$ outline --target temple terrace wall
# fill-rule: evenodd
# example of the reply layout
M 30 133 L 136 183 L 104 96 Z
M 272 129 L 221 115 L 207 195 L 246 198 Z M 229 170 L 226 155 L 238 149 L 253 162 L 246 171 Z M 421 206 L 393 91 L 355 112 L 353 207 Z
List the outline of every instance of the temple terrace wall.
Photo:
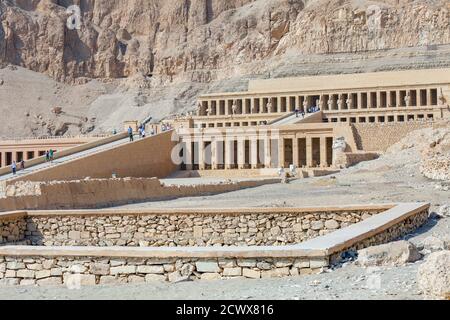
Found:
M 132 203 L 150 201 L 164 200 L 182 197 L 217 194 L 227 192 L 269 184 L 280 183 L 280 178 L 266 179 L 250 179 L 241 181 L 191 185 L 166 185 L 156 178 L 126 178 L 124 179 L 91 179 L 72 181 L 40 182 L 19 182 L 7 187 L 5 193 L 0 196 L 0 211 L 31 210 L 66 209 L 95 209 Z
M 413 131 L 432 127 L 434 123 L 423 121 L 412 121 L 414 122 L 400 123 L 394 123 L 396 124 L 389 123 L 357 124 L 353 124 L 356 143 L 359 150 L 363 150 L 367 152 L 385 152 L 390 147 L 400 141 Z
M 409 233 L 425 223 L 428 218 L 429 204 L 410 204 L 393 205 L 388 209 L 361 222 L 299 244 L 287 246 L 179 247 L 138 248 L 134 247 L 86 247 L 0 246 L 0 285 L 65 285 L 71 288 L 87 285 L 155 282 L 160 281 L 205 280 L 241 277 L 256 279 L 260 278 L 294 276 L 320 272 L 334 264 L 349 250 L 354 250 L 391 241 Z M 8 218 L 15 219 L 26 217 L 29 213 L 23 212 L 13 214 Z M 316 207 L 316 211 L 327 211 Z M 374 208 L 370 206 L 365 210 Z
M 0 244 L 13 242 L 27 245 L 62 246 L 139 246 L 143 247 L 184 246 L 251 246 L 296 244 L 320 236 L 361 221 L 386 210 L 387 206 L 369 207 L 355 207 L 317 209 L 309 208 L 205 209 L 145 210 L 138 211 L 116 210 L 90 211 L 31 211 L 24 215 L 23 213 L 0 215 L 12 220 L 0 222 Z

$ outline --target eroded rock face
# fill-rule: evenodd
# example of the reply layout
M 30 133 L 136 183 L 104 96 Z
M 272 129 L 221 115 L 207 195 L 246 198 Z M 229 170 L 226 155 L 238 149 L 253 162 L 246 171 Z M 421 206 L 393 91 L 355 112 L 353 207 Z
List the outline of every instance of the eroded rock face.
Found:
M 70 1 L 44 0 L 22 0 L 0 2 L 0 63 L 10 63 L 48 74 L 57 80 L 74 81 L 79 78 L 121 78 L 136 74 L 153 75 L 157 82 L 162 84 L 177 81 L 209 82 L 218 79 L 225 79 L 235 74 L 252 74 L 264 70 L 266 60 L 278 57 L 290 51 L 296 55 L 305 54 L 348 52 L 359 52 L 434 44 L 450 43 L 449 1 L 408 1 L 404 0 L 352 1 L 325 0 L 321 1 L 259 0 L 194 0 L 190 1 L 176 0 L 165 1 L 155 0 L 89 0 L 77 1 L 81 10 L 81 29 L 68 30 L 66 23 L 71 14 L 65 11 Z
M 399 241 L 367 248 L 358 251 L 358 258 L 356 263 L 361 266 L 367 267 L 378 266 L 401 266 L 421 259 L 421 255 L 416 247 L 411 243 L 407 241 Z
M 419 287 L 425 294 L 440 298 L 450 298 L 450 251 L 447 250 L 434 253 L 430 255 L 422 266 L 420 266 L 417 277 Z

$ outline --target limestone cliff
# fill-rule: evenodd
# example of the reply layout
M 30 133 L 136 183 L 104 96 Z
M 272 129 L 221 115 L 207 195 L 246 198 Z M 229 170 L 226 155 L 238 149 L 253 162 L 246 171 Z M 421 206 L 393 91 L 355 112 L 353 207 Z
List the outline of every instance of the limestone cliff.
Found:
M 245 89 L 247 78 L 327 73 L 357 72 L 409 68 L 450 66 L 450 0 L 192 0 L 0 0 L 0 65 L 13 64 L 48 76 L 57 81 L 69 84 L 87 84 L 93 79 L 116 86 L 123 91 L 115 91 L 108 87 L 99 89 L 114 94 L 126 92 L 129 98 L 109 96 L 107 110 L 100 94 L 88 99 L 90 104 L 76 107 L 88 109 L 82 115 L 99 120 L 93 127 L 108 127 L 116 126 L 124 116 L 143 117 L 150 115 L 161 118 L 170 113 L 191 108 L 196 94 L 203 91 Z M 51 105 L 57 103 L 68 108 L 72 106 L 59 91 L 60 99 L 38 100 Z M 66 9 L 75 4 L 80 8 L 80 18 L 74 19 L 74 12 Z M 141 107 L 129 111 L 130 105 Z
M 279 56 L 291 50 L 300 55 L 347 52 L 361 52 L 436 44 L 450 44 L 449 0 L 379 0 L 375 1 L 355 0 L 324 0 L 312 1 L 290 0 L 126 0 L 2 0 L 0 7 L 0 60 L 45 73 L 58 80 L 72 80 L 79 77 L 98 78 L 122 78 L 138 73 L 157 76 L 162 83 L 180 80 L 207 82 L 211 80 L 226 78 L 241 70 L 240 66 Z M 72 4 L 78 4 L 81 10 L 81 30 L 69 30 L 66 25 L 70 13 L 66 13 L 66 8 Z

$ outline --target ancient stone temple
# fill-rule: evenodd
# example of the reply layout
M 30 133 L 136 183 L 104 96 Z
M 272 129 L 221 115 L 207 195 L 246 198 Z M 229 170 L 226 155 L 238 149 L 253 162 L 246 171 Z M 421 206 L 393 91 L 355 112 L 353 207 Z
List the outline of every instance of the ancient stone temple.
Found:
M 174 121 L 184 146 L 183 159 L 183 168 L 187 170 L 196 169 L 248 169 L 289 167 L 293 165 L 298 168 L 326 168 L 338 165 L 339 156 L 334 153 L 333 144 L 340 138 L 340 146 L 335 148 L 354 155 L 377 150 L 366 150 L 358 128 L 362 128 L 364 124 L 393 129 L 408 126 L 412 126 L 416 123 L 429 123 L 449 116 L 450 86 L 450 69 L 430 69 L 389 72 L 259 80 L 250 81 L 246 92 L 212 93 L 199 96 L 197 113 Z M 342 149 L 342 140 L 345 145 Z

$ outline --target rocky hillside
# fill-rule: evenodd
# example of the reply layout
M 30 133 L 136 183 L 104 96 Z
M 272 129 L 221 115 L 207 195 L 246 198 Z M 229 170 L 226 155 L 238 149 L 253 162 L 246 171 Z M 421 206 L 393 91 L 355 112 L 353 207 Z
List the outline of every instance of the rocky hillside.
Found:
M 108 128 L 117 123 L 123 114 L 162 117 L 168 113 L 191 108 L 196 94 L 201 91 L 244 89 L 248 78 L 327 73 L 355 72 L 372 70 L 449 66 L 450 62 L 450 1 L 443 0 L 226 0 L 1 0 L 0 5 L 0 65 L 16 65 L 48 76 L 54 80 L 74 85 L 88 83 L 92 78 L 117 86 L 119 93 L 128 92 L 131 97 L 119 101 L 114 97 L 109 97 L 109 109 L 103 118 L 104 104 L 100 102 L 93 106 L 87 105 L 89 116 L 98 120 L 95 128 Z M 124 112 L 131 104 L 141 107 L 139 111 Z M 66 9 L 74 4 L 79 7 L 79 15 Z M 119 113 L 111 119 L 111 111 Z

